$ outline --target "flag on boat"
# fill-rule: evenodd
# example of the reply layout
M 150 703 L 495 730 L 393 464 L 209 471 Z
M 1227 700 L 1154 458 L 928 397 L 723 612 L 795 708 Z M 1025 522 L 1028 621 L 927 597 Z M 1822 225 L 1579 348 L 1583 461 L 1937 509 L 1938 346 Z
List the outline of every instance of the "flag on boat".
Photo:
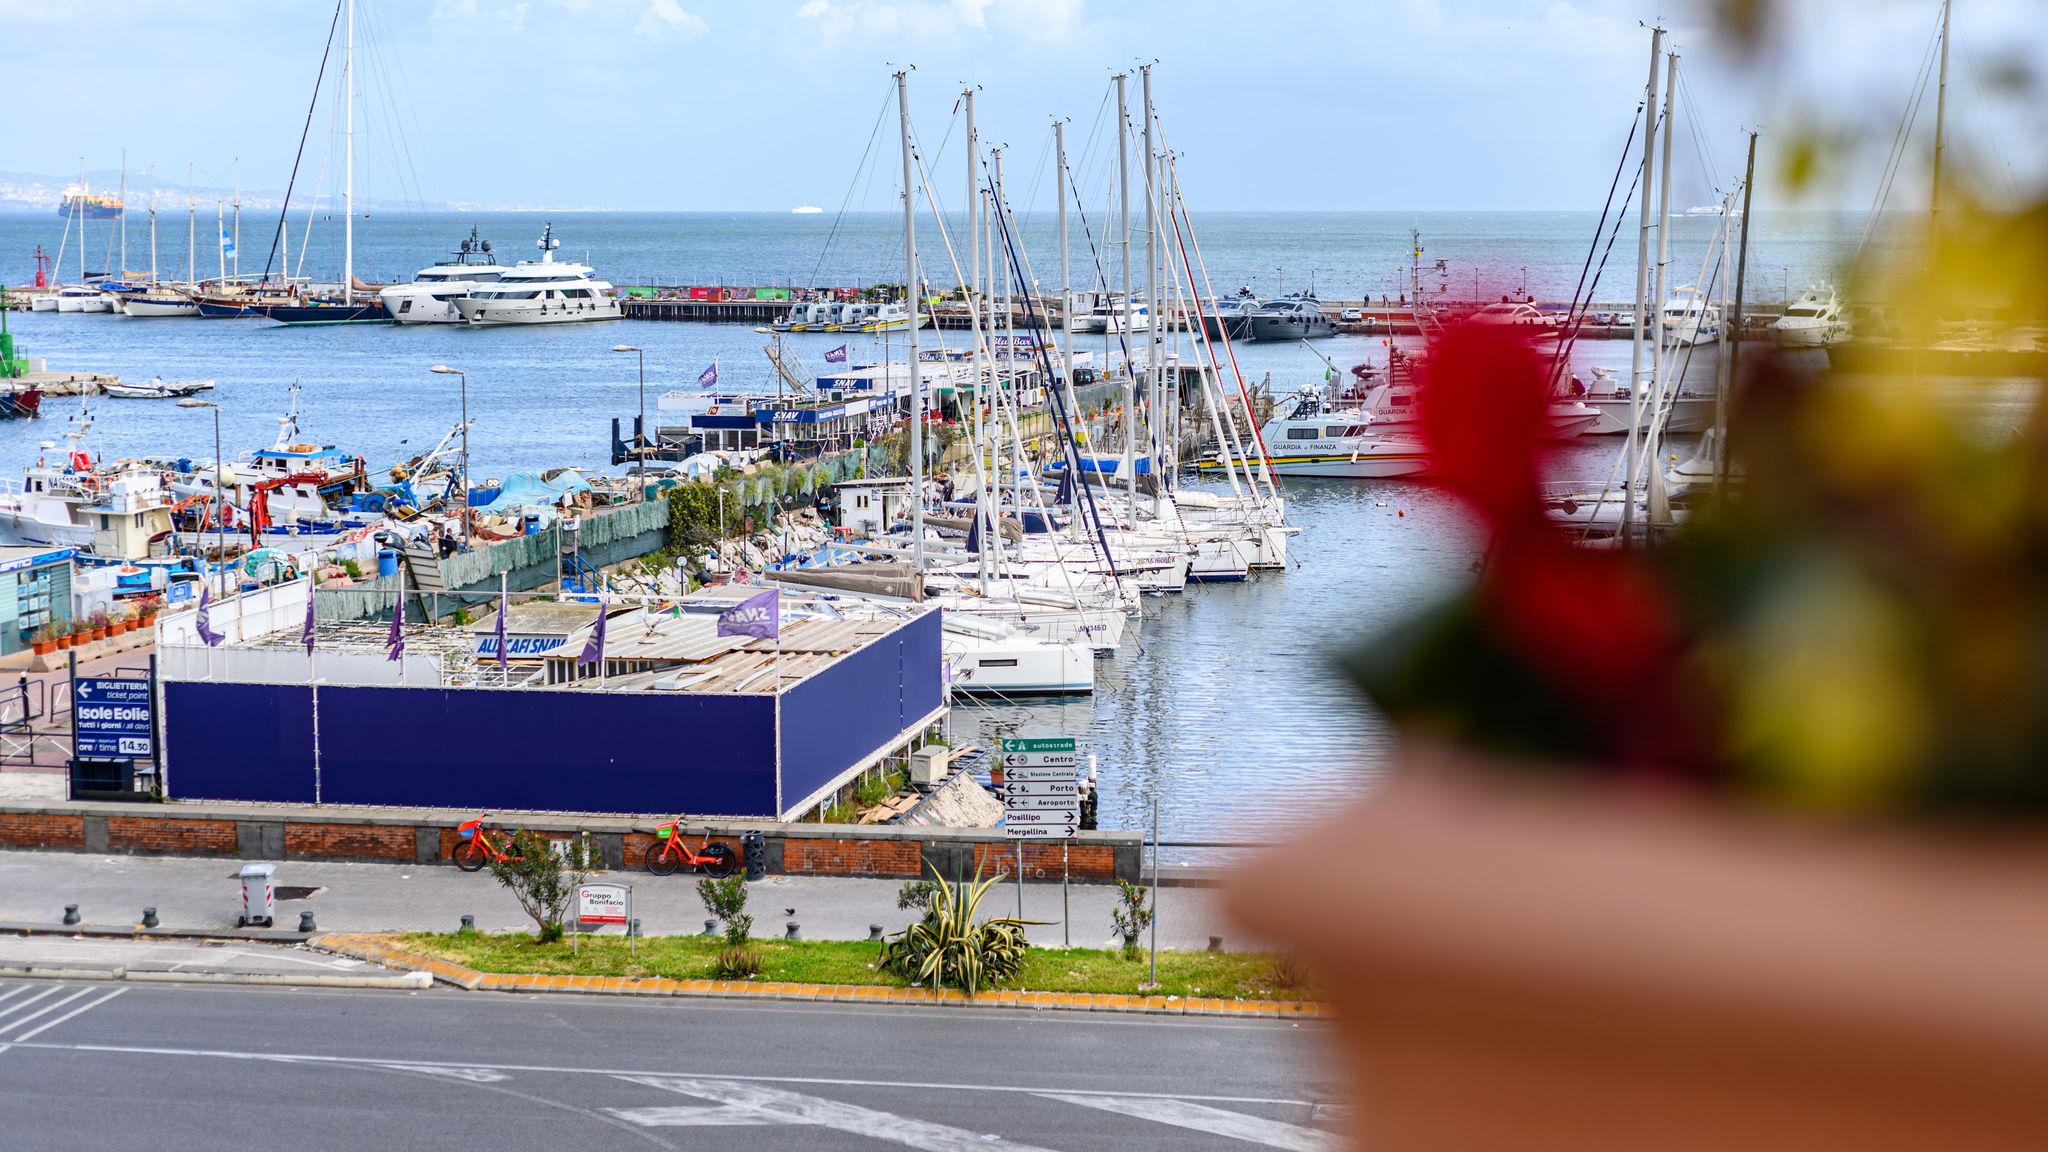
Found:
M 747 599 L 718 617 L 716 635 L 721 636 L 735 636 L 740 635 L 773 639 L 779 637 L 779 589 L 770 589 Z
M 717 363 L 715 359 L 713 364 L 700 374 L 697 381 L 700 387 L 708 389 L 716 387 L 718 382 L 718 368 Z
M 302 631 L 302 642 L 310 657 L 314 651 L 316 622 L 314 589 L 309 581 L 308 590 L 308 603 Z
M 847 361 L 848 345 L 843 344 L 837 348 L 829 351 L 824 356 L 825 362 L 834 363 L 843 363 Z
M 600 601 L 598 615 L 593 633 L 578 659 L 578 664 L 601 663 L 604 658 L 606 635 L 607 611 L 605 605 Z
M 210 587 L 202 589 L 198 606 L 195 627 L 198 636 L 207 646 L 218 646 L 224 638 L 223 634 L 212 629 L 210 625 Z
M 227 230 L 223 229 L 220 232 L 219 246 L 223 256 L 233 258 L 236 254 L 236 247 L 233 239 Z

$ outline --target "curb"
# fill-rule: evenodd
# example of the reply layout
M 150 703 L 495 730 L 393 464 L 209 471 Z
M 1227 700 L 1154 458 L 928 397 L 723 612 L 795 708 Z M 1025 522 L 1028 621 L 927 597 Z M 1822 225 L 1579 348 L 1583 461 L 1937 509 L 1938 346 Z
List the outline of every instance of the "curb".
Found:
M 120 967 L 102 968 L 76 968 L 33 965 L 0 965 L 0 976 L 54 979 L 173 983 L 211 983 L 216 984 L 359 988 L 420 989 L 431 987 L 432 978 L 424 972 L 413 971 L 389 976 L 355 976 L 281 973 L 274 974 L 208 971 L 139 970 Z
M 833 985 L 764 981 L 683 980 L 657 977 L 615 977 L 486 973 L 394 946 L 379 937 L 365 934 L 334 934 L 315 937 L 311 946 L 437 979 L 466 990 L 698 997 L 706 998 L 957 1006 L 1246 1018 L 1331 1019 L 1335 1014 L 1329 1006 L 1314 1002 L 1018 991 L 995 991 L 972 998 L 958 991 L 862 985 Z
M 320 934 L 277 929 L 146 928 L 140 925 L 71 925 L 44 923 L 0 921 L 0 934 L 27 936 L 57 936 L 78 938 L 160 940 L 223 940 L 272 943 L 305 943 Z

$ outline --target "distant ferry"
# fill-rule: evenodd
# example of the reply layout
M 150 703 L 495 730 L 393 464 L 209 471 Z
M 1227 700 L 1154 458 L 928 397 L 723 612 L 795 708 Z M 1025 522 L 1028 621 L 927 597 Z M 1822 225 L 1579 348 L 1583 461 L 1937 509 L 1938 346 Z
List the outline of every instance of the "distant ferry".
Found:
M 815 206 L 806 204 L 802 204 L 792 209 L 793 214 L 818 214 L 822 213 L 822 208 Z
M 78 184 L 67 187 L 63 200 L 57 208 L 57 214 L 69 217 L 82 215 L 85 219 L 117 219 L 123 214 L 124 205 L 120 199 L 100 194 L 93 194 Z

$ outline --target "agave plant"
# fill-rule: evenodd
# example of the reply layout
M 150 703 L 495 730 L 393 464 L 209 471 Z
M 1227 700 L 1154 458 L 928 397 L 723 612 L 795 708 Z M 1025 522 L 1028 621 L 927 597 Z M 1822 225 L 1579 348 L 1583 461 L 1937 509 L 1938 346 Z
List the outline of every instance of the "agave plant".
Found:
M 953 985 L 973 997 L 983 983 L 998 983 L 1016 976 L 1029 947 L 1024 928 L 1033 922 L 1011 917 L 996 917 L 975 921 L 980 900 L 999 878 L 982 879 L 978 869 L 972 883 L 948 884 L 926 863 L 933 884 L 923 919 L 891 937 L 882 947 L 880 961 L 884 969 L 895 971 L 916 982 L 930 982 L 933 987 Z

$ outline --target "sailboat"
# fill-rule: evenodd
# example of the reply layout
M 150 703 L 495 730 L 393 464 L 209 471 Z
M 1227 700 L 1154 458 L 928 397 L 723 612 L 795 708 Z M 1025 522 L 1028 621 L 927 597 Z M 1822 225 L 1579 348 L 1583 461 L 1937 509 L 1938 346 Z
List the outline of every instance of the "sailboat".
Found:
M 355 0 L 345 0 L 347 15 L 347 35 L 343 67 L 342 101 L 345 111 L 345 144 L 343 210 L 345 231 L 344 268 L 339 298 L 310 295 L 301 299 L 252 305 L 255 312 L 286 325 L 301 326 L 391 322 L 393 317 L 382 301 L 377 287 L 364 284 L 355 277 L 353 259 L 353 120 L 355 76 L 353 67 Z

